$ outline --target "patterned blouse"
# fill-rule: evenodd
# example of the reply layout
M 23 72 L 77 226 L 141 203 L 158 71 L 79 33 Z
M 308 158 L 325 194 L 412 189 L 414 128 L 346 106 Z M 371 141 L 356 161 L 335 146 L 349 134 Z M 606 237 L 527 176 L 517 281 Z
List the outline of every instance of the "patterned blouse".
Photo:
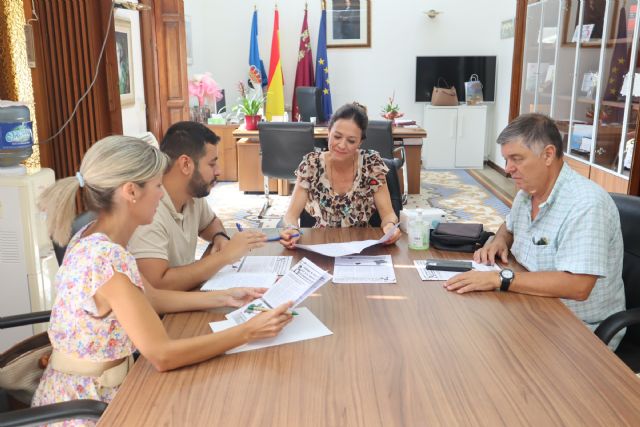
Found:
M 317 220 L 314 227 L 355 227 L 367 226 L 370 218 L 375 211 L 374 194 L 382 185 L 386 185 L 386 175 L 388 168 L 378 153 L 372 150 L 359 150 L 357 172 L 352 188 L 344 194 L 338 194 L 333 191 L 328 177 L 323 153 L 313 152 L 305 156 L 295 173 L 299 180 L 302 187 L 308 191 L 308 198 L 305 208 L 308 213 Z
M 122 326 L 112 312 L 101 318 L 97 317 L 97 308 L 93 297 L 101 286 L 113 277 L 115 270 L 127 276 L 135 286 L 143 289 L 143 283 L 134 258 L 129 252 L 119 245 L 110 241 L 107 236 L 101 233 L 95 233 L 80 239 L 85 227 L 70 240 L 66 255 L 56 277 L 56 286 L 57 294 L 52 310 L 48 334 L 53 348 L 77 358 L 99 361 L 109 361 L 123 358 L 132 354 L 135 348 Z M 32 400 L 32 406 L 39 406 L 57 402 L 79 399 L 94 399 L 110 403 L 119 387 L 100 387 L 94 378 L 62 373 L 47 367 Z M 66 426 L 93 425 L 91 420 L 73 420 L 58 424 Z

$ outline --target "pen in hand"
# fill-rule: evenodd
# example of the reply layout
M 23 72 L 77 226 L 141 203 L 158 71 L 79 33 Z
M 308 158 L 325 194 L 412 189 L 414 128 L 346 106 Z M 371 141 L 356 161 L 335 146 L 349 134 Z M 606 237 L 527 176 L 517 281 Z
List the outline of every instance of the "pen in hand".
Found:
M 253 305 L 255 304 L 250 304 L 247 308 L 247 310 L 252 311 L 256 311 L 267 312 L 272 310 L 261 306 Z M 293 311 L 288 311 L 287 314 L 294 316 L 295 316 L 299 314 L 297 312 L 292 310 Z
M 269 238 L 265 241 L 269 242 L 273 242 L 281 240 L 281 237 L 279 236 L 274 236 Z M 236 227 L 238 230 L 240 232 L 245 231 L 244 230 L 240 223 L 236 223 Z M 289 236 L 291 238 L 299 237 L 300 235 L 300 233 L 296 233 Z
M 281 240 L 283 238 L 280 236 L 274 236 L 267 239 L 268 242 L 272 242 Z M 300 235 L 300 233 L 296 233 L 291 235 L 290 234 L 289 238 L 293 238 L 301 236 Z

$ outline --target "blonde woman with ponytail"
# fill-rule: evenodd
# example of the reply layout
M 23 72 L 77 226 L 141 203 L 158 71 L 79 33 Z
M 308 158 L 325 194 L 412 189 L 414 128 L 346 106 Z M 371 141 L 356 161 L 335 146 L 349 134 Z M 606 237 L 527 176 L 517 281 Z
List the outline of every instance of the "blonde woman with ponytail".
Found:
M 165 313 L 206 309 L 222 306 L 238 307 L 261 295 L 266 289 L 239 288 L 226 291 L 199 293 L 159 290 L 151 287 L 138 270 L 135 260 L 127 249 L 128 240 L 137 227 L 151 222 L 163 193 L 161 179 L 169 161 L 163 153 L 139 139 L 115 135 L 99 141 L 87 151 L 76 176 L 61 179 L 44 192 L 40 200 L 40 208 L 46 212 L 48 228 L 56 243 L 69 245 L 56 279 L 56 295 L 48 333 L 54 350 L 31 404 L 37 406 L 62 401 L 90 398 L 107 402 L 111 401 L 132 364 L 131 354 L 137 349 L 158 371 L 165 371 L 207 360 L 229 349 L 250 341 L 276 335 L 292 318 L 286 311 L 290 304 L 285 304 L 269 312 L 262 313 L 244 324 L 219 333 L 177 340 L 168 337 L 157 313 Z M 76 212 L 75 199 L 79 190 L 87 208 L 97 213 L 97 219 L 86 226 L 70 239 L 71 224 Z M 80 425 L 91 424 L 89 420 L 79 420 Z

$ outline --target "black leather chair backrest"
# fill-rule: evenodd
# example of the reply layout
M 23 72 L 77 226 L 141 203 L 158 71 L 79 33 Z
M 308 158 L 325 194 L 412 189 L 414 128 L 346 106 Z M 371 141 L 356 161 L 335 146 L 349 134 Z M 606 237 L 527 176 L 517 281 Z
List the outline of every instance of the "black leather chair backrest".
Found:
M 400 182 L 398 176 L 398 171 L 402 164 L 402 159 L 389 159 L 383 158 L 383 160 L 389 169 L 386 175 L 387 185 L 390 195 L 392 207 L 399 218 L 403 205 L 402 204 L 402 195 L 400 189 Z M 304 208 L 300 216 L 300 227 L 309 228 L 315 225 L 316 221 Z M 369 221 L 369 225 L 373 227 L 379 227 L 381 224 L 381 219 L 377 210 L 373 214 Z
M 262 173 L 266 176 L 276 178 L 291 180 L 295 179 L 295 171 L 302 160 L 303 156 L 314 150 L 313 124 L 309 123 L 293 122 L 260 122 L 258 125 L 261 154 Z
M 375 150 L 384 158 L 390 159 L 394 157 L 393 153 L 394 145 L 392 131 L 392 122 L 387 120 L 370 120 L 366 132 L 366 138 L 363 142 L 361 148 L 366 149 Z
M 316 117 L 316 123 L 320 123 L 325 122 L 325 117 L 324 115 L 320 88 L 313 86 L 300 86 L 295 89 L 296 98 L 298 105 L 301 122 L 309 122 L 311 117 Z
M 221 89 L 222 98 L 221 99 L 216 101 L 216 109 L 218 113 L 220 113 L 222 109 L 226 106 L 225 91 L 224 89 Z
M 640 197 L 620 194 L 610 193 L 619 211 L 624 248 L 623 272 L 622 274 L 625 287 L 626 307 L 627 309 L 640 307 Z M 627 328 L 625 340 L 630 339 L 636 342 L 640 342 L 640 325 Z
M 80 229 L 92 221 L 97 217 L 96 213 L 91 211 L 85 211 L 76 217 L 73 222 L 71 232 L 71 237 L 75 235 Z M 54 242 L 53 243 L 54 251 L 59 265 L 61 265 L 66 251 L 67 246 L 60 246 Z

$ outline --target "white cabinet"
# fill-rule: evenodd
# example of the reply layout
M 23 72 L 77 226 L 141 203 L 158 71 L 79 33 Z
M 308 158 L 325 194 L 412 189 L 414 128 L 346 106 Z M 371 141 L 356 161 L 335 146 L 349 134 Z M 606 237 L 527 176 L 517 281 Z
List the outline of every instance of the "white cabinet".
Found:
M 474 168 L 483 168 L 486 133 L 486 123 L 487 109 L 486 105 L 471 106 L 465 105 L 446 107 L 427 105 L 424 112 L 424 126 L 428 134 L 422 156 L 423 166 L 433 169 Z

